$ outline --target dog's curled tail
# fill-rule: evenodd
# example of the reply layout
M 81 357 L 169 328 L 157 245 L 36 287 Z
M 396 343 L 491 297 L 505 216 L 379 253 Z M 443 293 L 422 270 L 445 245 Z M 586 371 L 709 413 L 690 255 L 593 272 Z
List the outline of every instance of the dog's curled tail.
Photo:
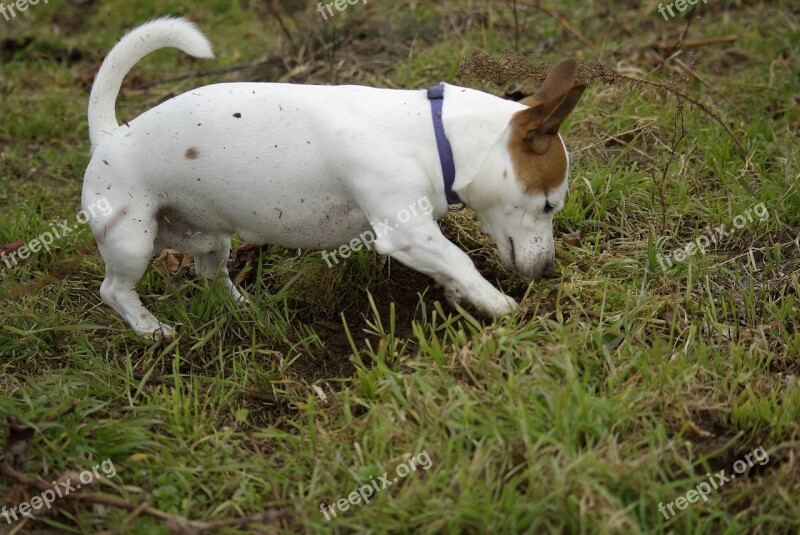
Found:
M 166 17 L 149 22 L 131 31 L 120 40 L 105 59 L 96 77 L 89 100 L 88 116 L 90 140 L 93 152 L 105 134 L 109 134 L 119 127 L 115 113 L 116 100 L 124 78 L 136 63 L 151 52 L 168 47 L 177 48 L 192 56 L 200 58 L 213 58 L 214 54 L 207 38 L 187 19 Z

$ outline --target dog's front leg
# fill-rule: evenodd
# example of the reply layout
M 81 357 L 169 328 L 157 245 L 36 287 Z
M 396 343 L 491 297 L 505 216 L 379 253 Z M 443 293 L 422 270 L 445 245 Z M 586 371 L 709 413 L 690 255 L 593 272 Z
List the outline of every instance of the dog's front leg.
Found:
M 465 300 L 477 308 L 481 313 L 494 317 L 512 313 L 519 307 L 515 301 L 502 293 L 480 275 L 470 258 L 461 250 L 444 236 L 435 222 L 428 218 L 421 218 L 393 227 L 392 231 L 378 237 L 374 244 L 377 252 L 388 255 L 417 271 L 430 276 L 445 288 L 445 294 L 448 300 L 455 303 Z

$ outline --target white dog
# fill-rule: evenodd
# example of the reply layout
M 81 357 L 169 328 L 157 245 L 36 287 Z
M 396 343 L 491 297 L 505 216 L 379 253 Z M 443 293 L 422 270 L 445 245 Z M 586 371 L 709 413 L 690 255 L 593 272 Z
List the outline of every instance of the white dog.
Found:
M 448 214 L 448 201 L 459 200 L 477 212 L 483 231 L 495 239 L 503 264 L 530 278 L 554 275 L 553 215 L 564 205 L 570 161 L 558 128 L 577 103 L 585 86 L 575 84 L 577 62 L 568 59 L 554 69 L 535 96 L 515 103 L 485 93 L 448 84 L 428 90 L 394 90 L 352 86 L 319 86 L 261 83 L 228 83 L 197 88 L 163 103 L 120 127 L 115 117 L 115 104 L 124 76 L 144 55 L 165 47 L 174 47 L 198 58 L 214 57 L 208 40 L 185 19 L 159 19 L 131 31 L 113 48 L 99 71 L 90 98 L 88 116 L 93 156 L 85 174 L 82 202 L 85 207 L 104 196 L 113 208 L 113 215 L 93 217 L 89 222 L 106 266 L 106 277 L 100 289 L 102 299 L 122 316 L 138 335 L 154 339 L 174 337 L 175 332 L 144 308 L 135 290 L 155 251 L 168 247 L 192 253 L 199 272 L 210 278 L 219 276 L 236 299 L 243 299 L 229 278 L 226 266 L 233 233 L 248 242 L 319 250 L 346 244 L 378 222 L 387 222 L 393 230 L 374 241 L 375 249 L 436 280 L 452 302 L 466 301 L 488 316 L 511 314 L 518 305 L 483 278 L 467 255 L 443 236 L 434 219 Z M 431 200 L 433 213 L 416 213 L 400 223 L 398 211 L 425 197 Z

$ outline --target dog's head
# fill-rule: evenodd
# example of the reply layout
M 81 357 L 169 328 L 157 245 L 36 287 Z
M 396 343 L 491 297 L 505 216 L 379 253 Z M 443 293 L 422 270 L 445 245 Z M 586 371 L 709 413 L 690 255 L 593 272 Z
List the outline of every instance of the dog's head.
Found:
M 506 266 L 525 276 L 535 279 L 555 276 L 555 251 L 553 233 L 553 217 L 564 205 L 567 189 L 569 158 L 559 130 L 562 123 L 576 105 L 586 86 L 575 84 L 577 65 L 576 60 L 566 60 L 554 68 L 535 95 L 524 99 L 518 103 L 527 107 L 514 113 L 500 142 L 490 152 L 479 173 L 485 180 L 476 181 L 475 187 L 481 190 L 478 195 L 472 195 L 470 205 L 481 220 L 483 231 L 496 241 L 501 259 Z

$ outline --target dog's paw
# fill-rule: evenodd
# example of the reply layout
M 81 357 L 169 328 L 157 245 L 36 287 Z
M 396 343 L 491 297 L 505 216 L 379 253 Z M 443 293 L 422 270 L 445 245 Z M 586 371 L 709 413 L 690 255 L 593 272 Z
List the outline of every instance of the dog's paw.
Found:
M 249 298 L 243 294 L 235 287 L 231 287 L 230 291 L 231 295 L 235 302 L 241 306 L 251 305 L 251 302 Z
M 512 298 L 499 292 L 498 294 L 491 299 L 486 299 L 476 303 L 476 307 L 484 314 L 493 318 L 497 318 L 515 313 L 519 308 L 518 303 Z
M 177 335 L 175 329 L 160 323 L 158 329 L 140 331 L 135 329 L 135 333 L 139 336 L 146 339 L 156 341 L 170 341 L 175 339 Z
M 445 288 L 444 292 L 445 298 L 449 304 L 453 306 L 461 304 L 463 298 L 459 289 L 450 287 L 452 288 Z
M 493 287 L 489 287 L 481 292 L 475 297 L 466 296 L 457 288 L 447 288 L 445 291 L 445 296 L 448 302 L 452 305 L 457 305 L 466 302 L 474 306 L 480 314 L 488 317 L 497 318 L 515 313 L 520 307 L 514 299 L 500 292 Z

